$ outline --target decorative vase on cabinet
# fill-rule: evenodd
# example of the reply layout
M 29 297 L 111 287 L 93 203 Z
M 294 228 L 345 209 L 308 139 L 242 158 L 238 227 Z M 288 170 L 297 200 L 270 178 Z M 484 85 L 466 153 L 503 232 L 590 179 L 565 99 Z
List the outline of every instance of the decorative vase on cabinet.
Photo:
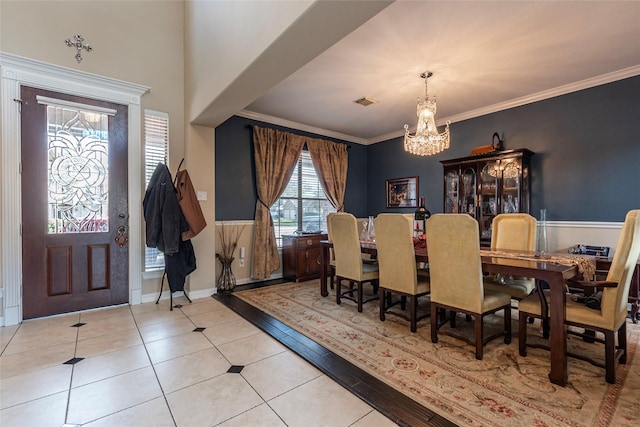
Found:
M 530 158 L 534 153 L 527 149 L 497 151 L 473 156 L 441 161 L 444 169 L 445 188 L 444 193 L 444 213 L 468 213 L 479 222 L 481 246 L 490 246 L 492 220 L 497 215 L 503 213 L 529 213 L 530 185 Z

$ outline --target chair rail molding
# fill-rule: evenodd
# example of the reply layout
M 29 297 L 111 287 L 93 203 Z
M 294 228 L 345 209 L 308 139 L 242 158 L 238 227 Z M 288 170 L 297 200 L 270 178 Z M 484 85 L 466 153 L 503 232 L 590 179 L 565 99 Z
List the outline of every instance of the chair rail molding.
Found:
M 2 268 L 3 300 L 2 325 L 7 326 L 22 323 L 22 275 L 21 200 L 20 157 L 21 147 L 19 102 L 21 85 L 56 91 L 128 105 L 128 130 L 129 218 L 130 236 L 140 236 L 142 228 L 140 169 L 142 163 L 141 140 L 141 115 L 140 98 L 150 89 L 145 86 L 80 71 L 6 53 L 0 52 L 2 143 L 1 147 L 2 157 L 2 257 L 0 261 Z M 129 241 L 129 304 L 140 304 L 142 285 L 142 250 L 140 238 Z

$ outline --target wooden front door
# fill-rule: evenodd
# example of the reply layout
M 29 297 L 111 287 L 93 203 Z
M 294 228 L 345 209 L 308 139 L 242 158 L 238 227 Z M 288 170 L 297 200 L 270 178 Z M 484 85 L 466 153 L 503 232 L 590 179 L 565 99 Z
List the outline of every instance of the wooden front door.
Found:
M 128 110 L 126 106 L 22 86 L 21 90 L 22 228 L 23 315 L 24 319 L 124 303 L 128 301 L 128 186 L 127 148 Z

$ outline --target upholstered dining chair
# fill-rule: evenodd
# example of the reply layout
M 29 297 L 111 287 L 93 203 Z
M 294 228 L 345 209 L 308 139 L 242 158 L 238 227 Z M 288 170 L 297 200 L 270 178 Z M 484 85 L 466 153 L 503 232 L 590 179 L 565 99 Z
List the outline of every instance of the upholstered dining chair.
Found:
M 491 250 L 514 250 L 535 251 L 537 229 L 537 220 L 531 215 L 524 213 L 511 213 L 509 214 L 499 214 L 493 219 L 492 224 Z M 508 282 L 504 283 L 494 276 L 485 278 L 485 289 L 490 289 L 503 292 L 510 294 L 513 299 L 522 300 L 531 294 L 535 288 L 535 279 L 532 278 L 520 277 L 509 278 Z
M 431 338 L 433 343 L 438 343 L 438 331 L 447 322 L 446 318 L 442 319 L 436 314 L 441 310 L 449 311 L 452 330 L 455 326 L 456 313 L 461 312 L 471 316 L 475 322 L 475 342 L 449 331 L 440 332 L 455 337 L 475 346 L 476 359 L 481 360 L 483 356 L 483 346 L 491 340 L 503 336 L 505 344 L 511 343 L 511 298 L 509 294 L 484 288 L 482 266 L 480 253 L 478 223 L 467 214 L 435 214 L 428 219 L 426 224 L 431 288 Z M 495 313 L 504 310 L 504 326 L 502 332 L 484 338 L 483 323 L 485 316 Z
M 331 218 L 332 237 L 335 260 L 335 271 L 336 303 L 341 305 L 341 299 L 345 298 L 356 302 L 358 312 L 362 312 L 362 304 L 375 299 L 376 297 L 364 299 L 363 285 L 368 282 L 374 286 L 374 293 L 377 293 L 379 274 L 378 265 L 364 262 L 362 258 L 358 230 L 357 220 L 351 213 L 336 213 Z M 342 292 L 342 280 L 348 280 L 350 289 Z
M 430 288 L 429 277 L 422 275 L 418 276 L 418 270 L 416 264 L 413 240 L 413 219 L 400 214 L 379 214 L 375 219 L 377 256 L 379 268 L 379 284 L 380 320 L 384 321 L 387 314 L 392 314 L 410 321 L 410 332 L 416 332 L 417 326 L 417 321 L 428 316 L 428 314 L 418 317 L 418 297 L 429 294 Z M 400 303 L 403 310 L 407 299 L 409 300 L 409 313 L 406 315 L 390 308 Z M 391 294 L 400 294 L 400 301 L 392 302 Z
M 568 298 L 566 302 L 566 324 L 580 329 L 568 329 L 567 333 L 605 344 L 605 361 L 604 365 L 592 359 L 580 356 L 594 365 L 605 368 L 605 378 L 608 383 L 615 383 L 615 375 L 616 360 L 622 364 L 626 363 L 627 348 L 626 325 L 628 292 L 634 269 L 640 255 L 640 210 L 632 210 L 627 213 L 619 238 L 611 265 L 605 281 L 570 281 L 571 287 L 581 286 L 589 288 L 602 288 L 601 309 L 590 308 L 583 304 Z M 527 338 L 526 320 L 528 316 L 542 318 L 541 299 L 536 295 L 532 295 L 519 302 L 519 352 L 521 356 L 526 356 Z M 604 338 L 581 332 L 581 330 L 601 332 Z M 618 345 L 616 349 L 616 333 L 618 340 Z M 549 312 L 549 316 L 554 316 L 553 312 Z

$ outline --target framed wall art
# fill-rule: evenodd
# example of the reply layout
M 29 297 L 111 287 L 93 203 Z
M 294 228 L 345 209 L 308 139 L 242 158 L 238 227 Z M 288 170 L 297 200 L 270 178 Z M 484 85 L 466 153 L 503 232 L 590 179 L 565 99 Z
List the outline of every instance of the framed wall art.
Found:
M 402 207 L 411 208 L 418 208 L 418 176 L 411 177 L 388 179 L 386 181 L 386 208 L 398 208 Z

